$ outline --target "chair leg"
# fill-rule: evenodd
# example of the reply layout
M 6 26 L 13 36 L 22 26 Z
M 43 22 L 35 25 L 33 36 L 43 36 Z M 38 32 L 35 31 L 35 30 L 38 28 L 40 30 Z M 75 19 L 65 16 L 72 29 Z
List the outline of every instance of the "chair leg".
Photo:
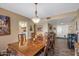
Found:
M 44 51 L 44 56 L 47 56 L 48 54 L 48 50 L 45 46 Z

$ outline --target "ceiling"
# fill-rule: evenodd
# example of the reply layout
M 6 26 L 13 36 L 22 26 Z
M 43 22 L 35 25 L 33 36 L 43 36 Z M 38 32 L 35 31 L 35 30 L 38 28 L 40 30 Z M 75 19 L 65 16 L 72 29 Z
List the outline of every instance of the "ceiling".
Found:
M 39 3 L 37 9 L 38 10 L 38 15 L 40 18 L 45 18 L 49 16 L 55 16 L 55 15 L 58 15 L 63 13 L 66 13 L 67 12 L 75 11 L 79 9 L 79 4 L 78 3 Z M 31 3 L 0 3 L 0 7 L 21 15 L 28 17 L 28 18 L 31 18 L 34 17 L 34 11 L 35 11 L 35 7 L 34 6 L 36 6 L 34 4 Z M 74 18 L 70 16 L 70 17 L 64 18 L 65 21 L 62 22 L 65 22 L 66 20 L 68 22 L 71 21 L 71 19 Z M 54 23 L 57 22 L 58 23 L 56 20 L 55 22 L 53 21 Z M 59 19 L 60 21 L 59 21 L 60 24 L 61 20 Z M 71 17 L 71 18 L 70 18 Z M 67 20 L 68 20 L 68 21 Z

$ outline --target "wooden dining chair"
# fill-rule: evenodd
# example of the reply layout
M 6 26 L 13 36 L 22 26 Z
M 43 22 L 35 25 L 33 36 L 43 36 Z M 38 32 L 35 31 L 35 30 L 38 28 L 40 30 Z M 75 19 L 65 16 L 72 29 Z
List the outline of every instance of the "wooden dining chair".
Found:
M 78 42 L 74 44 L 75 48 L 75 56 L 79 55 L 79 42 Z
M 48 33 L 47 40 L 44 50 L 44 54 L 46 57 L 49 53 L 50 54 L 51 51 L 53 56 L 54 54 L 55 42 L 55 33 L 51 32 L 53 33 Z

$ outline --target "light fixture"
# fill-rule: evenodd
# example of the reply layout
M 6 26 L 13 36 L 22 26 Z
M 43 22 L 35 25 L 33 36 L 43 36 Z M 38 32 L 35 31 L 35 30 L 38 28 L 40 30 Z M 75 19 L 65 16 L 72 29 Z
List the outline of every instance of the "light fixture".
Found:
M 40 18 L 38 18 L 37 13 L 37 4 L 39 3 L 35 3 L 35 16 L 36 17 L 32 18 L 32 20 L 34 23 L 38 23 L 40 20 Z

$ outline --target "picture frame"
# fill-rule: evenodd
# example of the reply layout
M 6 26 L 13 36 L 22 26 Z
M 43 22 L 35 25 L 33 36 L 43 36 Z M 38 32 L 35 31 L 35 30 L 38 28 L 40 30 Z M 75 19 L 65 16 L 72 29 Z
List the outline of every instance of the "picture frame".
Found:
M 10 35 L 11 31 L 10 33 L 10 17 L 2 15 L 0 15 L 0 36 L 5 35 Z

